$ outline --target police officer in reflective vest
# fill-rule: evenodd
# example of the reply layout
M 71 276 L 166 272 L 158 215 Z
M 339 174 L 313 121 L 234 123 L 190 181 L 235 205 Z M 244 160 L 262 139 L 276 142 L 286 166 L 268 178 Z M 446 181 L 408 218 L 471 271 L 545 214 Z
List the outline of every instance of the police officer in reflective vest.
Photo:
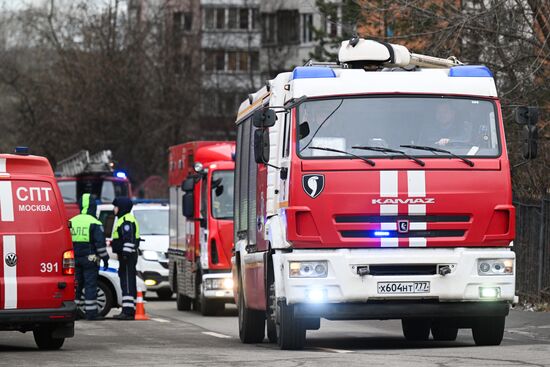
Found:
M 97 282 L 100 259 L 102 260 L 105 268 L 108 267 L 109 256 L 106 249 L 104 231 L 101 222 L 96 219 L 96 204 L 94 198 L 88 193 L 82 196 L 80 203 L 81 213 L 70 219 L 72 240 L 75 254 L 76 276 L 77 285 L 76 294 L 76 302 L 78 306 L 84 305 L 85 315 L 87 320 L 101 320 L 104 318 L 98 315 L 97 296 Z M 85 302 L 80 301 L 83 289 L 84 289 Z
M 113 231 L 113 238 L 112 245 L 113 251 L 117 254 L 120 264 L 118 273 L 120 280 L 122 292 L 122 313 L 113 317 L 116 319 L 121 320 L 134 320 L 135 314 L 135 304 L 137 295 L 136 282 L 136 268 L 138 256 L 138 249 L 140 240 L 139 225 L 131 211 L 133 204 L 129 198 L 120 197 L 113 200 L 114 209 L 114 213 L 118 218 Z

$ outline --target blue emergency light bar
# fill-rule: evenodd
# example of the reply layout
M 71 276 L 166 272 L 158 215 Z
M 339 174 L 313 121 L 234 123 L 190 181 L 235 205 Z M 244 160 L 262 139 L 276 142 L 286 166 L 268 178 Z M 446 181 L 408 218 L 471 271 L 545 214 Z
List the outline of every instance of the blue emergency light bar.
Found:
M 390 232 L 388 231 L 374 231 L 374 236 L 379 237 L 386 237 L 390 235 Z
M 114 174 L 115 177 L 120 178 L 127 178 L 127 176 L 125 172 L 123 171 L 116 171 Z
M 296 67 L 292 74 L 291 80 L 297 79 L 320 78 L 335 78 L 336 76 L 335 71 L 328 67 Z
M 493 77 L 493 75 L 489 68 L 483 65 L 463 65 L 461 66 L 455 66 L 451 67 L 449 73 L 449 77 Z

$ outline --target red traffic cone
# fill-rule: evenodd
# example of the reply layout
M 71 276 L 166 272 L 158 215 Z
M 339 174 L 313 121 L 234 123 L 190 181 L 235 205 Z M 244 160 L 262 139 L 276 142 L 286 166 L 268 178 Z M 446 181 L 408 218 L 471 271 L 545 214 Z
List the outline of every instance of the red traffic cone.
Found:
M 149 320 L 149 316 L 146 314 L 144 306 L 143 297 L 143 293 L 140 291 L 138 291 L 137 294 L 136 311 L 135 316 L 135 320 Z

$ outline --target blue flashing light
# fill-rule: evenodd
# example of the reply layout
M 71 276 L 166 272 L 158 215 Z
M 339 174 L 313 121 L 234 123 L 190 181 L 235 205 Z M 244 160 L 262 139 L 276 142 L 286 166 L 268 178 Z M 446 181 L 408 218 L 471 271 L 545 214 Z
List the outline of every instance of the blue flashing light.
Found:
M 335 78 L 336 76 L 334 70 L 328 67 L 296 67 L 292 74 L 291 80 L 297 79 L 320 78 Z
M 388 231 L 374 231 L 374 235 L 377 237 L 386 237 L 390 235 L 390 232 Z
M 22 155 L 28 155 L 29 153 L 29 148 L 24 146 L 19 146 L 15 147 L 15 154 Z
M 127 174 L 123 171 L 116 171 L 114 174 L 115 177 L 120 178 L 127 178 Z
M 483 65 L 464 65 L 462 66 L 454 66 L 450 68 L 449 75 L 451 77 L 493 77 L 493 75 L 489 68 Z

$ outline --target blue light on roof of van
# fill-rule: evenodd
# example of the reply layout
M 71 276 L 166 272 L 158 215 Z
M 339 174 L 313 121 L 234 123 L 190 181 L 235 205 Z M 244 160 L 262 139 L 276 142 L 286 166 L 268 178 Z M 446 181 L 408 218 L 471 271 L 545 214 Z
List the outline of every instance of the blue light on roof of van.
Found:
M 332 78 L 336 77 L 334 70 L 328 67 L 296 67 L 292 74 L 292 79 L 322 78 Z
M 125 172 L 123 171 L 116 171 L 115 173 L 115 177 L 122 178 L 127 178 L 127 176 Z
M 489 68 L 483 65 L 464 65 L 462 66 L 454 66 L 450 68 L 449 75 L 451 77 L 493 77 L 493 75 Z
M 390 235 L 390 232 L 388 231 L 375 231 L 374 234 L 376 237 L 386 237 Z

